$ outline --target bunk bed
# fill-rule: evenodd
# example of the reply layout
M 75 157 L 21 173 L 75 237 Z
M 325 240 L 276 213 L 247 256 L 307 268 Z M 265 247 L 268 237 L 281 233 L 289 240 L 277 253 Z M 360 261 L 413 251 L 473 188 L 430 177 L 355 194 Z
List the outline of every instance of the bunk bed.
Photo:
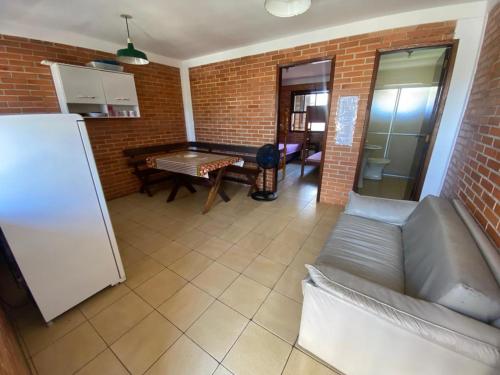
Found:
M 306 113 L 306 123 L 304 131 L 304 135 L 302 148 L 301 165 L 301 177 L 305 176 L 304 175 L 304 170 L 306 165 L 320 166 L 322 157 L 322 150 L 316 150 L 312 154 L 310 153 L 312 149 L 311 142 L 311 124 L 317 122 L 327 122 L 327 106 L 308 106 Z
M 286 175 L 286 164 L 291 161 L 297 158 L 301 157 L 303 143 L 288 143 L 288 134 L 289 128 L 290 114 L 288 110 L 286 110 L 282 117 L 280 122 L 279 135 L 280 140 L 278 146 L 280 154 L 280 160 L 278 170 L 282 170 L 282 179 L 285 179 Z

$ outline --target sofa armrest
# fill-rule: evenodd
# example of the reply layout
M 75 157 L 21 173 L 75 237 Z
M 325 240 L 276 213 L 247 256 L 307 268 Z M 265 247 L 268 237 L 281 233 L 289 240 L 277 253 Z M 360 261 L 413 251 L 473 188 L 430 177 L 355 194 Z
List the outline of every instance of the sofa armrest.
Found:
M 494 368 L 500 368 L 500 330 L 494 327 L 457 313 L 440 305 L 417 299 L 399 293 L 333 267 L 325 266 L 314 267 L 307 265 L 312 282 L 333 297 L 364 310 L 389 323 L 424 338 L 429 341 L 456 352 Z
M 413 201 L 391 199 L 363 196 L 351 191 L 349 194 L 349 199 L 344 211 L 346 214 L 363 217 L 400 226 L 406 223 L 409 216 L 414 210 L 418 203 Z

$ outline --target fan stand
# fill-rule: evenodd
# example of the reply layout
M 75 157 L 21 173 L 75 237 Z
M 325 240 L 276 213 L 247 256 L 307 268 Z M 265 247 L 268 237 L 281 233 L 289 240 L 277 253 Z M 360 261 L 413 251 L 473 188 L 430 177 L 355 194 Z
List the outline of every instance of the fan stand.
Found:
M 267 172 L 266 174 L 267 169 L 263 169 L 263 188 L 264 190 L 260 191 L 253 192 L 251 195 L 252 199 L 259 201 L 274 201 L 278 196 L 276 192 L 268 191 L 264 189 L 266 189 L 267 184 L 266 186 L 267 179 L 266 181 Z

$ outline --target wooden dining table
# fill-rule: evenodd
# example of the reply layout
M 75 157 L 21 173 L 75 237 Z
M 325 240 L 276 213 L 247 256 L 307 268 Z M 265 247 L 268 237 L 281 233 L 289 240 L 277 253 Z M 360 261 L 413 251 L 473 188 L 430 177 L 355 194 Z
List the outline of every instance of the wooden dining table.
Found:
M 174 200 L 180 187 L 184 186 L 192 193 L 196 192 L 193 183 L 211 188 L 203 208 L 202 214 L 207 213 L 211 208 L 218 194 L 225 202 L 231 201 L 222 186 L 222 177 L 226 168 L 231 165 L 243 165 L 243 159 L 237 156 L 226 155 L 220 154 L 186 150 L 148 157 L 146 160 L 148 167 L 164 170 L 169 172 L 173 175 L 174 181 L 174 185 L 167 199 L 167 203 Z

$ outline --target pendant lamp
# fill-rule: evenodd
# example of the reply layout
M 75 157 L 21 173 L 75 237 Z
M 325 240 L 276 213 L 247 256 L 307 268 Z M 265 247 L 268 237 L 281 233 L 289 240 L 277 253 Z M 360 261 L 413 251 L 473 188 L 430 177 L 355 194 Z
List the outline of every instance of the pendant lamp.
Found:
M 121 49 L 117 51 L 117 60 L 123 63 L 137 65 L 144 65 L 149 63 L 149 62 L 145 53 L 139 50 L 135 49 L 130 37 L 128 22 L 128 20 L 132 18 L 132 16 L 124 14 L 120 16 L 125 19 L 126 23 L 127 33 L 127 48 Z

